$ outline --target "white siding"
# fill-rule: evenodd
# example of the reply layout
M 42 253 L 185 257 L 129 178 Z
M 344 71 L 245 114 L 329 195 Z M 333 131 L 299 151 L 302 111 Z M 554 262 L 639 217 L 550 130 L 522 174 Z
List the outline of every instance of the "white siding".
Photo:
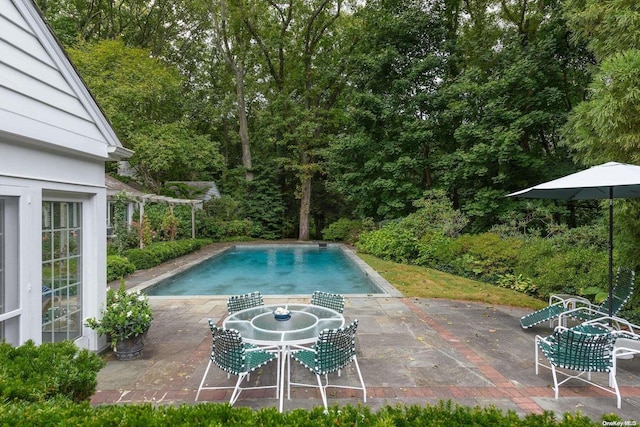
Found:
M 38 28 L 32 26 L 16 6 L 13 0 L 0 0 L 0 130 L 16 135 L 49 143 L 64 149 L 83 152 L 89 155 L 106 158 L 108 145 L 113 145 L 110 135 L 105 135 L 104 128 L 98 127 L 95 113 L 96 109 L 87 108 L 88 92 L 79 93 L 77 81 L 70 81 L 65 69 L 60 70 L 60 61 L 66 61 L 60 49 L 58 57 L 52 57 L 51 46 L 46 47 L 39 39 Z

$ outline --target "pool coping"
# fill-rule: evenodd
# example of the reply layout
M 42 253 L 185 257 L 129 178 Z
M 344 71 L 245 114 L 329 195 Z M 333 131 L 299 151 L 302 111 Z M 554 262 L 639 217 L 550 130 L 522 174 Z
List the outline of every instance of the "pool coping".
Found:
M 303 242 L 297 243 L 288 242 L 284 243 L 236 243 L 213 251 L 164 273 L 136 285 L 129 290 L 133 292 L 139 291 L 142 292 L 164 280 L 181 273 L 211 258 L 216 257 L 227 251 L 236 247 L 249 246 L 261 246 L 265 247 L 272 246 L 276 247 L 289 246 L 339 247 L 348 258 L 379 288 L 386 293 L 350 294 L 344 294 L 353 297 L 403 297 L 402 293 L 394 287 L 376 271 L 363 260 L 357 256 L 354 250 L 341 243 L 309 242 Z M 149 296 L 149 298 L 160 299 L 198 299 L 211 298 L 211 295 L 182 295 L 180 296 Z M 281 295 L 273 295 L 269 294 L 264 296 L 270 298 L 302 298 L 309 296 L 305 294 Z M 215 297 L 226 297 L 229 295 L 215 295 Z

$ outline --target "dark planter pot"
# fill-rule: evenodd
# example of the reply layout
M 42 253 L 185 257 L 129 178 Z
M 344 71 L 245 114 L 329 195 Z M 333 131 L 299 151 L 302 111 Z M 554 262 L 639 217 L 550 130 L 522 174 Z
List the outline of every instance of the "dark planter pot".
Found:
M 116 358 L 119 360 L 133 360 L 139 358 L 142 354 L 144 345 L 144 341 L 146 337 L 147 332 L 145 331 L 144 333 L 134 337 L 118 341 L 115 348 Z

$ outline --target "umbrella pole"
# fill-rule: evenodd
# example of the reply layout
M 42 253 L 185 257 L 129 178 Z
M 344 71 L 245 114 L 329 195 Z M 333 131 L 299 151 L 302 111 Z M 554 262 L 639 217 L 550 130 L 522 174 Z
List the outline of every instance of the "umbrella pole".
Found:
M 613 294 L 613 188 L 612 185 L 609 189 L 609 270 L 608 274 L 609 288 L 609 316 L 612 316 Z

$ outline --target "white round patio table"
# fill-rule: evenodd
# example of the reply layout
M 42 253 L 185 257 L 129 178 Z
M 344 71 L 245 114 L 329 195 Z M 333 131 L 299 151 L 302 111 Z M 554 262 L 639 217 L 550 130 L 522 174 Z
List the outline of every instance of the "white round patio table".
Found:
M 294 304 L 275 304 L 258 306 L 242 310 L 229 315 L 223 322 L 223 328 L 228 329 L 234 329 L 239 331 L 244 341 L 250 344 L 261 346 L 278 346 L 281 366 L 280 370 L 279 411 L 283 412 L 284 378 L 285 361 L 288 355 L 290 345 L 302 345 L 314 343 L 323 329 L 333 329 L 343 327 L 345 322 L 344 316 L 335 310 L 316 305 L 292 303 Z M 289 310 L 291 316 L 288 320 L 277 320 L 273 312 L 279 307 Z

